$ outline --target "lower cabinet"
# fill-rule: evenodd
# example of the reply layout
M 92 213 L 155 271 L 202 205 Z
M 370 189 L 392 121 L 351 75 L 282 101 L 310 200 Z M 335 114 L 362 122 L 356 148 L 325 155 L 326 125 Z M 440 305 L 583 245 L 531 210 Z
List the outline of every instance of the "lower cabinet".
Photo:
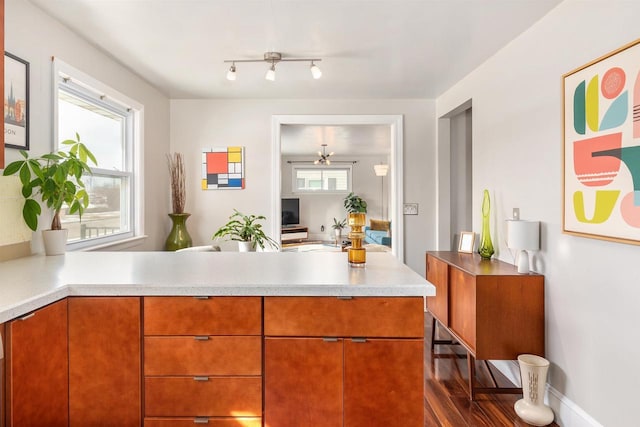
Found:
M 55 427 L 68 425 L 68 358 L 67 335 L 67 300 L 64 299 L 7 323 L 6 352 L 7 381 L 6 392 L 7 426 L 42 426 Z
M 105 426 L 132 427 L 141 425 L 141 310 L 139 297 L 69 297 L 69 410 L 70 426 Z
M 177 426 L 192 425 L 201 423 L 216 427 L 262 426 L 262 297 L 144 297 L 144 427 Z
M 296 427 L 306 425 L 317 427 L 422 427 L 424 423 L 424 372 L 423 359 L 424 349 L 423 298 L 360 298 L 346 299 L 310 297 L 265 297 L 265 373 L 265 427 Z

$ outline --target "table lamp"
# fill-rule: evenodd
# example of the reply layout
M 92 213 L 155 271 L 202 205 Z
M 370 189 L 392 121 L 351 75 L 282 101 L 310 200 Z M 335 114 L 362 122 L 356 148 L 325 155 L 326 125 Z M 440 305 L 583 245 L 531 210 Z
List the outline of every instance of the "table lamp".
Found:
M 507 220 L 507 245 L 510 249 L 517 250 L 517 263 L 518 273 L 530 273 L 528 250 L 538 250 L 540 247 L 540 221 L 511 220 Z

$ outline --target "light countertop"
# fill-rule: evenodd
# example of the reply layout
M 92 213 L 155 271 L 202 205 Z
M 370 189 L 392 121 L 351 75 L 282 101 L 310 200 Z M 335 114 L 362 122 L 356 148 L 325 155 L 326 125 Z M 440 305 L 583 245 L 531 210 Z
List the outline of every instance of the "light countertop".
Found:
M 185 296 L 358 296 L 435 296 L 435 287 L 389 253 L 368 252 L 366 268 L 350 268 L 347 262 L 347 252 L 262 252 L 249 253 L 227 252 L 70 252 L 61 256 L 38 255 L 0 263 L 0 322 L 6 321 L 68 296 L 176 295 Z

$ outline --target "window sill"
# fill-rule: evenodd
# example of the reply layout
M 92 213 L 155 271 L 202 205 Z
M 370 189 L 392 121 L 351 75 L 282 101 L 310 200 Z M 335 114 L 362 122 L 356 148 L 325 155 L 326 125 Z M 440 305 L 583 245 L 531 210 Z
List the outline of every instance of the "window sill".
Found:
M 99 245 L 89 247 L 81 249 L 78 249 L 78 251 L 95 251 L 110 248 L 112 249 L 116 246 L 121 246 L 117 250 L 129 249 L 129 248 L 137 246 L 143 243 L 147 239 L 148 235 L 142 235 L 140 236 L 136 236 L 129 238 L 110 242 Z

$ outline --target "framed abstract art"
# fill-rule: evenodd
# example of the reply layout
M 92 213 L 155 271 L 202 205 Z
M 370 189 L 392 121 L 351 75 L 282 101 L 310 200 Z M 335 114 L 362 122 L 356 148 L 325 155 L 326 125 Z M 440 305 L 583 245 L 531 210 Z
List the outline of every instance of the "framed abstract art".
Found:
M 640 39 L 564 75 L 563 80 L 563 145 L 564 161 L 563 184 L 563 232 L 584 237 L 596 238 L 640 245 Z
M 245 188 L 245 164 L 244 147 L 234 146 L 236 147 L 216 147 L 203 149 L 202 154 L 202 176 L 201 185 L 203 190 L 234 189 L 240 190 Z
M 5 52 L 4 65 L 4 125 L 5 129 L 4 136 L 5 147 L 29 150 L 29 63 L 12 54 Z

